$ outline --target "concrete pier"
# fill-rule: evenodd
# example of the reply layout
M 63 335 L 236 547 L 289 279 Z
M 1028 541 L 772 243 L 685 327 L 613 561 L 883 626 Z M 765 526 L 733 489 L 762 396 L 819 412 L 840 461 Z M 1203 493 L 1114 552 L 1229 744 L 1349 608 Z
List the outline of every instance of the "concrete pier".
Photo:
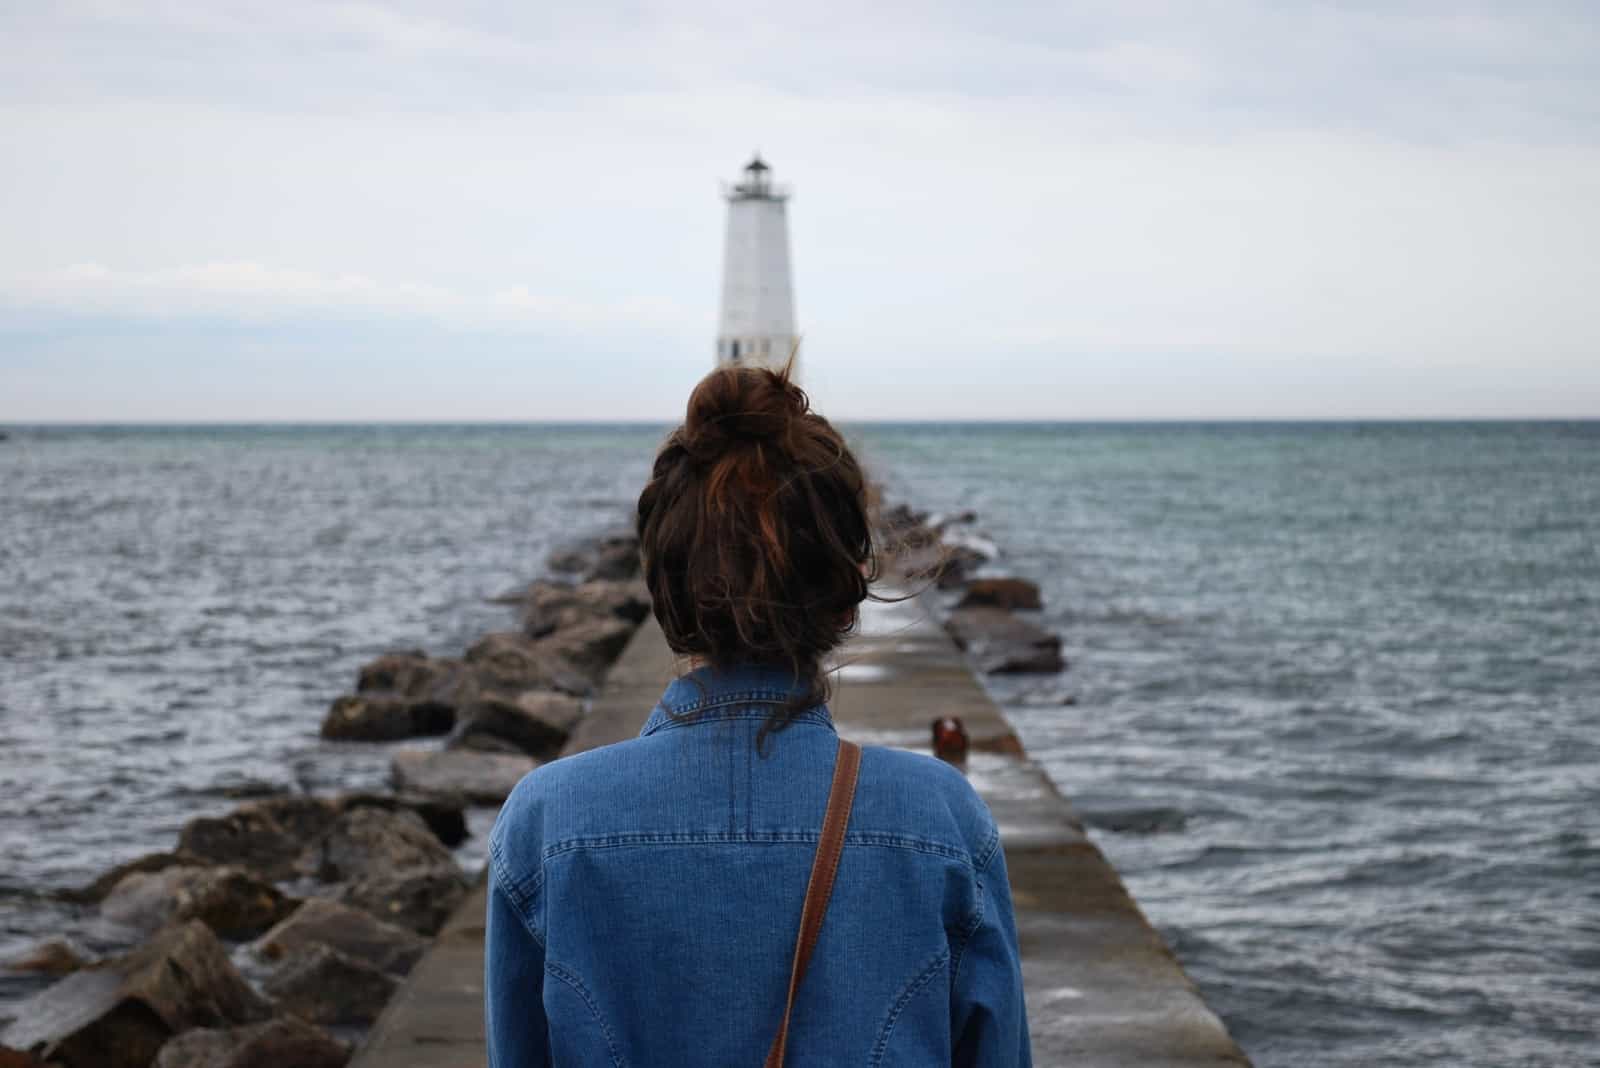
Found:
M 961 717 L 973 741 L 967 774 L 1000 823 L 1016 911 L 1035 1064 L 1094 1068 L 1168 1068 L 1249 1064 L 1156 932 L 1150 927 L 1099 850 L 1087 839 L 1069 804 L 1024 750 L 922 598 L 895 605 L 864 604 L 862 634 L 841 654 L 832 711 L 839 734 L 863 744 L 929 750 L 931 721 L 941 714 Z M 356 1068 L 480 1068 L 486 1064 L 482 1030 L 483 896 L 481 887 L 461 908 L 380 1019 L 352 1065 Z M 646 620 L 614 666 L 603 691 L 564 752 L 576 752 L 635 737 L 677 667 L 655 622 Z

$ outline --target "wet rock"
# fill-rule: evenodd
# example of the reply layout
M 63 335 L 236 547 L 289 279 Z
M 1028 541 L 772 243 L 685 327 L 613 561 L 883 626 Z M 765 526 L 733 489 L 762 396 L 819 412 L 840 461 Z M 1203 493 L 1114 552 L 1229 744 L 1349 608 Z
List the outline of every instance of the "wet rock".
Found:
M 343 813 L 325 833 L 305 851 L 299 867 L 322 880 L 331 882 L 358 879 L 381 872 L 392 872 L 412 868 L 442 868 L 455 871 L 456 865 L 450 853 L 416 813 L 357 806 Z
M 1038 586 L 1032 582 L 1015 578 L 986 578 L 973 580 L 967 587 L 965 594 L 958 604 L 958 608 L 981 606 L 995 607 L 1008 610 L 1037 610 L 1043 607 Z
M 447 743 L 448 749 L 463 749 L 476 752 L 518 756 L 527 755 L 523 749 L 510 741 L 485 733 L 465 733 L 451 738 Z
M 292 877 L 297 859 L 303 849 L 303 841 L 288 831 L 266 810 L 258 805 L 246 805 L 223 817 L 204 817 L 191 820 L 181 831 L 178 852 L 189 854 L 211 864 L 243 867 L 269 880 L 275 881 Z
M 469 835 L 465 815 L 467 803 L 465 796 L 407 794 L 353 793 L 340 797 L 337 803 L 339 811 L 368 807 L 391 811 L 408 810 L 418 815 L 444 846 L 453 848 L 464 842 Z
M 320 1028 L 293 1017 L 284 1017 L 252 1026 L 228 1029 L 194 1029 L 179 1035 L 162 1047 L 153 1068 L 343 1068 L 351 1056 L 351 1047 Z
M 203 860 L 192 855 L 179 852 L 161 852 L 142 856 L 114 867 L 83 888 L 65 891 L 61 895 L 67 900 L 79 903 L 94 903 L 100 901 L 127 875 L 136 872 L 154 872 L 176 866 L 202 864 Z
M 457 868 L 435 867 L 373 873 L 346 885 L 339 895 L 339 901 L 368 912 L 386 922 L 426 935 L 436 934 L 467 894 L 471 886 L 467 876 Z
M 391 774 L 398 788 L 407 791 L 465 796 L 475 804 L 495 805 L 502 804 L 520 779 L 539 765 L 538 761 L 530 757 L 456 749 L 441 751 L 403 750 L 395 754 L 391 762 Z
M 312 1023 L 336 1025 L 368 1025 L 379 1015 L 399 985 L 396 979 L 366 962 L 348 956 L 322 944 L 291 956 L 264 984 L 265 992 L 274 999 L 278 1010 Z
M 1037 673 L 1058 672 L 1066 666 L 1060 652 L 1060 637 L 1002 609 L 987 607 L 957 608 L 946 621 L 946 628 L 960 647 L 970 654 L 981 671 L 988 673 Z
M 171 921 L 200 920 L 221 937 L 237 941 L 256 936 L 283 919 L 299 904 L 267 882 L 238 867 L 172 867 L 156 872 L 137 872 L 127 875 L 101 903 L 101 914 L 108 920 L 147 935 Z
M 253 1022 L 266 1018 L 270 1010 L 233 967 L 222 944 L 202 922 L 194 921 L 168 928 L 125 957 L 84 968 L 17 1006 L 17 1019 L 0 1037 L 0 1042 L 72 1068 L 147 1068 L 170 1037 L 194 1027 L 210 1027 Z
M 443 698 L 461 671 L 461 661 L 449 658 L 433 658 L 421 650 L 386 653 L 363 666 L 358 672 L 357 693 L 383 693 L 412 698 Z
M 639 546 L 637 541 L 629 536 L 608 540 L 600 545 L 594 555 L 594 561 L 585 574 L 586 581 L 601 580 L 625 580 L 637 575 L 640 570 Z
M 290 835 L 303 841 L 311 839 L 322 833 L 334 820 L 340 811 L 338 805 L 330 799 L 305 795 L 293 795 L 257 801 L 241 807 L 241 811 L 260 813 L 273 820 Z
M 886 532 L 897 533 L 923 526 L 929 517 L 929 513 L 914 511 L 908 505 L 900 504 L 880 511 L 879 524 Z
M 517 695 L 486 695 L 469 707 L 463 721 L 447 744 L 451 747 L 521 753 L 543 758 L 553 757 L 560 749 L 582 715 L 584 705 L 580 699 L 562 694 L 543 691 L 528 691 Z M 509 751 L 485 742 L 484 738 L 500 740 L 510 745 Z
M 641 579 L 625 581 L 592 581 L 573 586 L 544 582 L 529 587 L 523 610 L 523 632 L 535 638 L 596 618 L 619 618 L 634 624 L 641 622 L 652 611 L 649 593 Z
M 65 939 L 52 938 L 40 942 L 18 954 L 0 961 L 0 969 L 18 973 L 28 973 L 52 976 L 61 976 L 69 974 L 90 963 L 90 958 L 78 947 Z
M 635 630 L 634 624 L 615 616 L 582 620 L 537 640 L 536 649 L 550 661 L 571 665 L 587 679 L 591 688 L 599 683 L 612 663 L 627 644 Z
M 1187 816 L 1181 810 L 1167 806 L 1123 807 L 1112 806 L 1102 807 L 1075 805 L 1078 815 L 1087 826 L 1116 833 L 1153 834 L 1183 830 L 1187 824 Z
M 549 570 L 558 574 L 576 574 L 586 571 L 593 563 L 594 555 L 593 547 L 571 546 L 556 549 L 547 556 L 546 565 Z
M 475 673 L 476 695 L 485 692 L 519 692 L 535 689 L 553 689 L 570 694 L 585 695 L 594 689 L 594 678 L 559 656 L 555 647 L 514 632 L 496 632 L 484 636 L 467 651 L 466 660 Z
M 410 930 L 382 921 L 367 911 L 323 898 L 314 898 L 307 901 L 286 919 L 251 945 L 252 952 L 262 960 L 277 961 L 320 945 L 329 946 L 352 958 L 363 961 L 391 975 L 404 976 L 427 949 L 427 941 Z
M 321 737 L 331 740 L 364 741 L 385 741 L 447 733 L 455 724 L 456 710 L 453 702 L 388 694 L 368 694 L 342 695 L 333 701 L 321 725 Z

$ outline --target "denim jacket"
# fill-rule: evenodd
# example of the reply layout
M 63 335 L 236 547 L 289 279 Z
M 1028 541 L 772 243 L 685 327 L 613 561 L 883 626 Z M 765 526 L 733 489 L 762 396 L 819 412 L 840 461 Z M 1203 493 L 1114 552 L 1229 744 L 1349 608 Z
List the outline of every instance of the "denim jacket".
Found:
M 700 1066 L 758 1068 L 780 1023 L 803 899 L 826 805 L 838 739 L 826 704 L 813 707 L 755 751 L 754 736 L 773 705 L 794 691 L 788 675 L 751 664 L 723 674 L 704 667 L 671 683 L 636 738 L 553 761 L 522 779 L 490 832 L 486 944 L 486 1025 L 490 1068 Z M 932 757 L 894 748 L 864 746 L 852 815 L 828 912 L 794 1007 L 786 1064 L 794 1066 L 1028 1066 L 1031 1062 L 1017 938 L 1004 855 L 994 817 L 960 771 Z

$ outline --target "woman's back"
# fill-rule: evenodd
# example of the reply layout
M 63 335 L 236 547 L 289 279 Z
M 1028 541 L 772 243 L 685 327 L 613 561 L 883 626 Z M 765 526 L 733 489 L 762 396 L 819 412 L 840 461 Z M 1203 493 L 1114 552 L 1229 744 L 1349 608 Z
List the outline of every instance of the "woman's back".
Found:
M 670 685 L 637 739 L 560 760 L 530 775 L 508 802 L 491 838 L 490 1037 L 494 1065 L 760 1065 L 781 1016 L 800 910 L 819 833 L 838 740 L 824 705 L 802 712 L 757 755 L 754 739 L 761 723 L 794 688 L 783 672 L 751 665 L 729 672 L 699 671 Z M 1028 1043 L 1008 885 L 997 830 L 985 805 L 958 771 L 927 756 L 873 746 L 864 749 L 855 801 L 831 902 L 791 1023 L 788 1061 L 795 1065 L 1028 1064 Z M 493 980 L 514 970 L 527 975 L 520 988 Z
M 706 376 L 689 397 L 685 419 L 660 448 L 636 509 L 642 571 L 667 646 L 699 666 L 671 684 L 636 739 L 559 760 L 532 773 L 509 798 L 491 835 L 486 994 L 489 1051 L 492 1068 L 757 1065 L 763 1063 L 782 1017 L 793 951 L 839 747 L 828 709 L 827 657 L 853 634 L 879 568 L 865 476 L 844 440 L 785 373 L 728 366 Z M 1015 928 L 1000 837 L 987 807 L 958 772 L 926 756 L 874 747 L 863 752 L 854 802 L 827 913 L 794 1005 L 786 1051 L 790 1065 L 1028 1065 L 1030 1058 Z

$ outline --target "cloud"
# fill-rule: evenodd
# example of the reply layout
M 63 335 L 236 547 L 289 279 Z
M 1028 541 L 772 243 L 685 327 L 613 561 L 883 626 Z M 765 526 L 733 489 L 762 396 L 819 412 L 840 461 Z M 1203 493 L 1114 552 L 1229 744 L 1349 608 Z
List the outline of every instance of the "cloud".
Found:
M 139 358 L 244 345 L 220 327 L 258 330 L 237 366 L 272 366 L 260 347 L 271 330 L 318 354 L 277 375 L 276 394 L 311 406 L 336 370 L 407 330 L 428 341 L 403 350 L 416 367 L 473 349 L 488 366 L 503 336 L 550 361 L 588 353 L 572 374 L 601 375 L 644 412 L 653 360 L 700 368 L 712 344 L 724 212 L 716 187 L 758 146 L 796 189 L 790 217 L 799 313 L 811 368 L 839 396 L 905 415 L 960 394 L 990 414 L 1154 410 L 1222 411 L 1202 390 L 1166 391 L 1175 364 L 1205 381 L 1269 381 L 1348 411 L 1361 390 L 1329 388 L 1312 370 L 1344 374 L 1414 410 L 1518 394 L 1535 381 L 1553 411 L 1589 395 L 1600 337 L 1587 292 L 1600 270 L 1600 21 L 1586 5 L 1177 3 L 792 5 L 761 14 L 735 3 L 511 6 L 471 3 L 16 4 L 0 16 L 0 234 L 0 393 L 30 409 L 14 367 L 27 363 L 38 398 L 116 348 L 114 330 L 162 332 Z M 999 385 L 973 386 L 975 365 Z M 419 415 L 439 393 L 418 390 Z

